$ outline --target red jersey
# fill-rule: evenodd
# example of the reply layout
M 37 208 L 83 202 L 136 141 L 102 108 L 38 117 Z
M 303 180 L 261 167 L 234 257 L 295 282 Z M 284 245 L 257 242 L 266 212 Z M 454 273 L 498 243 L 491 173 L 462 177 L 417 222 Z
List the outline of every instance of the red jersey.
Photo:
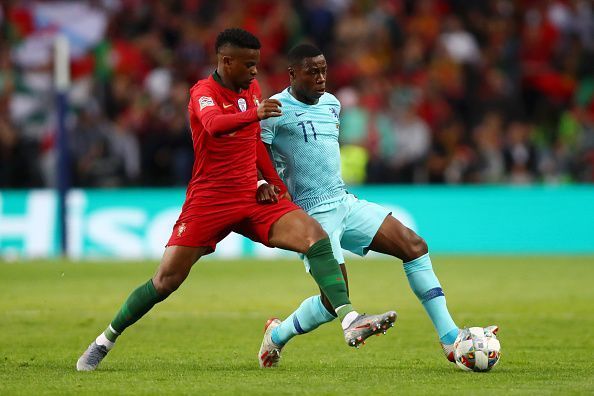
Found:
M 192 175 L 186 194 L 187 200 L 197 197 L 219 197 L 227 195 L 255 197 L 257 185 L 256 146 L 260 138 L 260 128 L 257 110 L 261 96 L 260 86 L 255 79 L 247 89 L 237 93 L 221 85 L 211 76 L 206 79 L 200 80 L 190 89 L 189 115 L 195 158 Z
M 190 90 L 189 113 L 195 157 L 192 177 L 188 185 L 186 199 L 167 246 L 209 247 L 210 251 L 215 251 L 217 243 L 233 231 L 269 246 L 270 227 L 286 213 L 300 209 L 286 198 L 267 206 L 256 201 L 257 179 L 257 168 L 267 180 L 286 191 L 285 187 L 277 174 L 260 137 L 260 127 L 257 111 L 261 94 L 258 83 L 254 80 L 247 89 L 237 93 L 224 87 L 211 76 L 207 79 L 198 81 Z

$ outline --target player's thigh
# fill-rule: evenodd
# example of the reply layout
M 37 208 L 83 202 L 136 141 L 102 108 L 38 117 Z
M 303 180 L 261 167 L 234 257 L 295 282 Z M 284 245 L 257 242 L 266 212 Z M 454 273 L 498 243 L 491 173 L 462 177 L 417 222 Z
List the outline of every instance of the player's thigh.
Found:
M 319 223 L 330 239 L 334 256 L 338 263 L 344 263 L 344 258 L 341 245 L 341 238 L 345 228 L 345 219 L 348 212 L 348 207 L 341 201 L 331 203 L 322 205 L 315 211 L 308 214 L 315 219 Z M 306 256 L 300 253 L 300 256 L 304 262 L 306 271 L 309 272 L 310 268 L 309 262 Z
M 213 205 L 201 200 L 186 201 L 178 219 L 174 226 L 161 262 L 153 279 L 156 288 L 159 292 L 172 293 L 187 277 L 193 264 L 202 256 L 213 252 L 216 248 L 217 243 L 230 233 L 233 224 L 240 220 L 241 212 L 236 205 Z
M 313 210 L 307 213 L 319 223 L 327 234 L 331 235 L 337 232 L 341 235 L 345 227 L 346 218 L 349 212 L 349 208 L 347 199 L 343 199 L 318 206 Z
M 241 221 L 233 226 L 232 230 L 253 240 L 270 247 L 276 247 L 270 241 L 273 232 L 272 229 L 278 221 L 290 212 L 301 211 L 299 207 L 292 202 L 286 199 L 282 199 L 278 202 L 265 204 L 259 203 L 255 200 L 244 209 L 247 214 Z
M 302 209 L 297 209 L 284 214 L 274 222 L 270 228 L 269 235 L 269 245 L 275 247 L 293 251 L 305 254 L 313 244 L 328 236 L 318 222 L 307 214 Z
M 172 233 L 166 246 L 206 247 L 210 247 L 210 252 L 214 252 L 216 245 L 230 233 L 233 225 L 242 220 L 244 205 L 238 204 L 223 204 L 225 203 L 214 204 L 200 200 L 194 200 L 185 204 L 183 209 L 173 228 Z
M 153 278 L 153 283 L 158 293 L 162 295 L 166 295 L 176 290 L 187 277 L 194 263 L 201 257 L 213 251 L 209 246 L 199 247 L 175 246 L 168 246 L 165 251 L 161 261 Z
M 345 230 L 341 239 L 341 244 L 344 249 L 360 256 L 365 256 L 369 250 L 373 240 L 387 217 L 390 217 L 391 212 L 387 209 L 377 204 L 363 200 L 358 199 L 352 195 L 349 195 L 348 203 L 350 210 L 348 215 L 345 220 Z
M 413 260 L 427 253 L 428 249 L 425 241 L 412 230 L 404 225 L 391 215 L 386 217 L 373 239 L 369 248 L 374 251 L 394 256 L 406 262 Z

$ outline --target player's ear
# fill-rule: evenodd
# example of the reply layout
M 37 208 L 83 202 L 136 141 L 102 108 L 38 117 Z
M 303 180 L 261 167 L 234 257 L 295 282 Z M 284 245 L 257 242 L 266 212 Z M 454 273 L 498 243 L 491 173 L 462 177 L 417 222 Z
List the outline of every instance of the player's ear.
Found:
M 295 71 L 292 66 L 289 66 L 288 68 L 289 74 L 291 79 L 294 79 L 295 77 Z
M 222 57 L 222 61 L 224 65 L 229 66 L 232 64 L 233 58 L 231 56 L 225 55 L 223 56 Z

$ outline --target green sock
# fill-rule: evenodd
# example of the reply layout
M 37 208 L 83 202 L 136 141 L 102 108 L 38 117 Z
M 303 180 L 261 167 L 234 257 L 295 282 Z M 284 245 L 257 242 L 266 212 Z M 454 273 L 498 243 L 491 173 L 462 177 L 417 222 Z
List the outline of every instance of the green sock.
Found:
M 108 340 L 114 342 L 123 331 L 138 320 L 145 314 L 157 303 L 165 299 L 166 296 L 159 295 L 153 284 L 151 279 L 133 291 L 127 299 L 112 321 L 109 327 L 103 332 Z
M 329 238 L 325 238 L 312 245 L 306 254 L 310 267 L 310 272 L 316 282 L 327 297 L 334 309 L 341 306 L 340 313 L 345 315 L 349 312 L 353 310 L 348 297 L 346 284 L 338 263 L 333 255 L 331 244 Z M 346 312 L 347 308 L 350 307 L 350 311 Z

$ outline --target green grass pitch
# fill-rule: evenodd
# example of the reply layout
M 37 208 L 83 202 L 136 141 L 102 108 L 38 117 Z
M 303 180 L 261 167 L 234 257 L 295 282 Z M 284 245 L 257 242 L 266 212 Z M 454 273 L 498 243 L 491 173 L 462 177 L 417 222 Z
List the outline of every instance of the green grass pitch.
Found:
M 285 317 L 305 298 L 318 290 L 297 259 L 265 262 L 204 260 L 196 265 L 184 286 L 125 333 L 96 372 L 77 373 L 74 363 L 92 339 L 103 330 L 130 291 L 152 275 L 156 262 L 96 262 L 74 263 L 60 261 L 0 264 L 0 395 L 21 394 L 350 394 L 594 394 L 594 257 L 464 257 L 436 256 L 432 260 L 447 296 L 450 310 L 460 326 L 499 324 L 503 359 L 490 373 L 466 373 L 444 359 L 432 325 L 409 288 L 399 261 L 382 259 L 354 260 L 348 264 L 352 301 L 359 310 L 373 313 L 395 308 L 400 313 L 396 325 L 386 336 L 372 337 L 360 351 L 345 346 L 338 322 L 330 323 L 309 334 L 295 338 L 284 350 L 280 368 L 260 370 L 256 359 L 266 318 L 273 316 Z

